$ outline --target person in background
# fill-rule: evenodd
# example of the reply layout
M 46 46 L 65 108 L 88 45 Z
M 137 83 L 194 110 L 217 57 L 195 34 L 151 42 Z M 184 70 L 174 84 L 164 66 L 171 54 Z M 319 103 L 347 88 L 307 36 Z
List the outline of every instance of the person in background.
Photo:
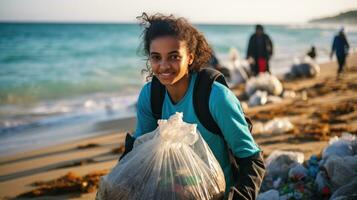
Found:
M 311 59 L 315 60 L 317 55 L 315 46 L 311 46 L 311 48 L 307 54 L 305 54 L 311 58 Z
M 251 72 L 252 72 L 254 76 L 258 75 L 260 73 L 268 72 L 270 73 L 269 65 L 269 61 L 273 54 L 273 44 L 270 38 L 264 31 L 264 29 L 262 25 L 258 24 L 259 25 L 256 25 L 255 33 L 251 35 L 248 45 L 246 58 L 250 61 Z
M 338 72 L 337 70 L 338 77 L 343 71 L 343 69 L 346 62 L 346 58 L 348 54 L 349 48 L 349 44 L 347 40 L 346 36 L 344 32 L 344 28 L 341 28 L 337 35 L 335 36 L 333 40 L 331 53 L 330 56 L 331 60 L 335 52 L 337 58 L 338 64 Z

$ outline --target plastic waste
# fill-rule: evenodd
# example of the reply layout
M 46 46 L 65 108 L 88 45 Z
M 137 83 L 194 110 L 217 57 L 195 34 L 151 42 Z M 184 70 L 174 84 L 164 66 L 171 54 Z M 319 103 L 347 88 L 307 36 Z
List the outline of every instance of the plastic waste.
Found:
M 267 122 L 264 126 L 264 132 L 268 133 L 279 134 L 290 131 L 291 130 L 295 127 L 294 126 L 287 118 L 274 118 L 274 119 Z
M 266 91 L 262 91 L 258 90 L 251 96 L 250 95 L 249 102 L 249 106 L 252 106 L 263 105 L 267 103 L 268 93 Z
M 348 133 L 343 133 L 341 137 L 340 138 L 336 136 L 330 139 L 329 144 L 323 151 L 322 156 L 322 158 L 325 162 L 330 156 L 334 155 L 341 156 L 339 157 L 349 156 L 353 155 L 352 142 L 357 139 L 356 138 L 355 136 Z
M 313 178 L 315 178 L 319 170 L 319 164 L 318 157 L 316 155 L 312 155 L 309 160 L 308 163 L 308 175 L 312 177 Z
M 304 159 L 302 153 L 294 154 L 296 152 L 273 151 L 266 160 L 266 173 L 261 188 L 262 192 L 274 189 L 279 192 L 279 200 L 300 199 L 323 199 L 342 200 L 357 199 L 357 155 L 355 152 L 357 145 L 356 136 L 348 133 L 343 133 L 341 137 L 337 137 L 331 138 L 329 145 L 325 148 L 322 157 L 326 158 L 319 160 L 319 156 L 312 155 L 307 162 L 305 167 L 302 163 Z
M 353 155 L 356 155 L 357 153 L 357 140 L 356 139 L 352 141 L 351 142 L 352 149 L 353 151 Z
M 357 177 L 355 177 L 351 182 L 343 186 L 342 186 L 334 192 L 330 198 L 330 200 L 342 200 L 357 199 Z
M 295 98 L 296 97 L 296 93 L 294 91 L 290 90 L 284 90 L 282 95 L 284 99 L 285 98 Z
M 308 57 L 306 57 L 302 60 L 304 61 L 297 60 L 292 66 L 290 71 L 286 76 L 289 78 L 308 77 L 315 77 L 319 75 L 320 73 L 320 66 L 314 61 Z
M 331 155 L 328 159 L 324 165 L 324 167 L 326 170 L 327 174 L 330 178 L 330 179 L 332 186 L 333 191 L 343 185 L 345 185 L 353 180 L 353 178 L 357 177 L 357 155 L 353 156 L 350 156 L 340 157 L 336 155 Z
M 235 48 L 230 48 L 229 54 L 228 57 L 229 59 L 223 61 L 222 63 L 229 71 L 230 77 L 230 81 L 229 79 L 228 84 L 231 88 L 231 86 L 235 86 L 242 83 L 246 82 L 248 79 L 248 75 L 249 65 L 244 59 L 243 60 L 239 54 L 239 51 Z
M 280 177 L 277 178 L 277 179 L 273 181 L 273 187 L 275 188 L 279 188 L 282 182 L 282 178 Z
M 142 136 L 137 138 L 134 143 L 134 147 L 135 147 L 144 143 L 148 141 L 153 139 L 155 136 L 156 135 L 156 131 L 152 131 L 152 132 L 147 133 L 143 135 Z
M 260 193 L 257 198 L 257 200 L 279 200 L 279 191 L 275 190 L 276 189 L 273 189 L 269 190 L 263 193 Z
M 267 97 L 267 103 L 278 103 L 282 101 L 282 98 L 278 96 L 274 96 L 270 95 Z
M 274 177 L 280 177 L 284 180 L 286 180 L 288 173 L 290 169 L 298 164 L 302 164 L 304 160 L 304 154 L 300 152 L 285 151 L 275 150 L 269 156 L 266 160 L 266 166 L 267 166 L 266 170 L 266 174 L 267 174 Z
M 206 143 L 196 129 L 196 124 L 189 124 L 182 121 L 183 113 L 176 113 L 167 120 L 158 120 L 159 126 L 154 132 L 144 138 L 139 138 L 134 144 L 133 150 L 126 155 L 112 170 L 109 174 L 101 178 L 100 186 L 98 191 L 97 200 L 104 200 L 119 199 L 126 200 L 187 199 L 202 199 L 209 200 L 222 198 L 225 191 L 225 180 L 223 172 L 218 162 Z
M 283 91 L 283 87 L 280 81 L 275 76 L 268 73 L 262 73 L 257 76 L 258 77 L 253 77 L 248 80 L 246 84 L 245 91 L 248 96 L 250 96 L 254 94 L 257 90 L 265 91 L 269 93 L 271 95 L 279 96 L 282 92 Z
M 231 78 L 230 82 L 232 85 L 236 85 L 246 82 L 248 80 L 248 76 L 245 68 L 243 67 L 239 64 L 235 66 L 234 66 L 233 70 L 231 72 Z
M 329 187 L 328 179 L 327 175 L 325 171 L 319 171 L 315 179 L 315 183 L 317 187 L 318 191 L 322 191 L 324 187 Z
M 289 174 L 288 174 L 290 179 L 294 181 L 300 181 L 304 179 L 308 175 L 308 171 L 303 165 L 299 164 L 297 164 L 297 165 L 293 167 L 289 170 Z

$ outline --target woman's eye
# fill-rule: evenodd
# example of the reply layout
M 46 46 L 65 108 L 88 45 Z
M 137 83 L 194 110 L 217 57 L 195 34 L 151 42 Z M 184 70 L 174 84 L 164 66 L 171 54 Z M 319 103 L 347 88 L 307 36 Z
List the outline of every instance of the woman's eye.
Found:
M 175 60 L 180 60 L 180 56 L 178 55 L 172 55 L 171 54 L 170 59 Z
M 156 61 L 160 60 L 160 56 L 154 55 L 153 54 L 150 58 L 151 60 Z

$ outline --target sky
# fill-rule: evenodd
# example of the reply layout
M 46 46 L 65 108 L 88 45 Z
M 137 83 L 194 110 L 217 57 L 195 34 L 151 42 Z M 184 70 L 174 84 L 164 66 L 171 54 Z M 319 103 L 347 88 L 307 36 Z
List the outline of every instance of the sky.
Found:
M 313 18 L 334 15 L 347 10 L 357 9 L 357 0 L 214 0 L 179 0 L 175 1 L 169 0 L 72 0 L 0 0 L 0 21 L 34 21 L 57 22 L 136 22 L 135 18 L 143 12 L 152 13 L 160 12 L 166 14 L 174 14 L 178 16 L 184 17 L 195 23 L 255 23 L 283 24 L 290 23 L 303 23 Z

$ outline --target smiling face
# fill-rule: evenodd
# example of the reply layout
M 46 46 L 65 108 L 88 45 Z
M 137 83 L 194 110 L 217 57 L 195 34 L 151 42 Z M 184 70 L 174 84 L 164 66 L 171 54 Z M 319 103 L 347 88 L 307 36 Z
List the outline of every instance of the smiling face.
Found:
M 151 41 L 150 46 L 150 53 L 149 58 L 154 75 L 158 78 L 161 83 L 167 87 L 174 87 L 182 83 L 187 85 L 188 81 L 189 65 L 192 64 L 194 56 L 190 53 L 188 51 L 187 45 L 185 41 L 180 41 L 172 36 L 163 36 L 155 39 Z

